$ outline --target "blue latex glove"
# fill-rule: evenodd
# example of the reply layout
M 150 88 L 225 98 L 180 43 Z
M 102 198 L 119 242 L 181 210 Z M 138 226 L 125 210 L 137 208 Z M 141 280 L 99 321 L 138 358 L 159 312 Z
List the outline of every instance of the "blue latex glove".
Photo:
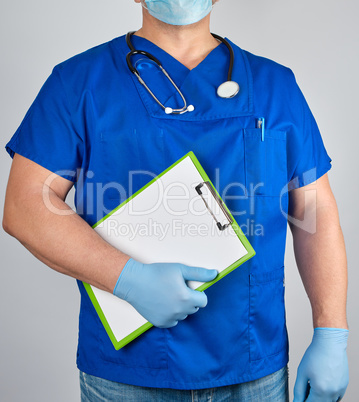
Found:
M 349 380 L 349 375 L 347 355 L 346 351 L 348 334 L 349 330 L 334 328 L 315 328 L 312 342 L 306 351 L 298 368 L 296 381 L 294 389 L 294 402 L 301 402 L 305 401 L 310 402 L 335 402 L 342 399 L 346 390 Z
M 219 273 L 215 270 L 209 270 L 204 268 L 192 267 L 178 263 L 162 263 L 144 264 L 130 258 L 124 267 L 121 273 L 114 289 L 113 294 L 128 302 L 145 318 L 156 327 L 163 328 L 168 328 L 177 325 L 179 320 L 183 320 L 190 314 L 197 312 L 199 308 L 207 306 L 207 296 L 202 292 L 194 290 L 188 287 L 185 281 L 190 280 L 205 282 L 213 280 Z

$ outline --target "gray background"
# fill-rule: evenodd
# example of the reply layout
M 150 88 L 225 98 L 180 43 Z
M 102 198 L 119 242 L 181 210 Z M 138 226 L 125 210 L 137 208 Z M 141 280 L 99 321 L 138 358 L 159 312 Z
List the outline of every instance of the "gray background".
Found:
M 356 401 L 359 351 L 357 341 L 359 328 L 358 313 L 358 215 L 354 204 L 358 202 L 359 192 L 355 172 L 357 156 L 356 152 L 359 144 L 357 123 L 359 83 L 356 74 L 359 70 L 359 64 L 357 16 L 359 12 L 358 2 L 354 0 L 326 1 L 259 0 L 255 1 L 221 0 L 216 6 L 212 16 L 212 31 L 229 38 L 243 48 L 252 52 L 272 59 L 291 68 L 294 72 L 320 127 L 327 150 L 334 162 L 329 177 L 337 201 L 348 254 L 349 270 L 348 312 L 350 329 L 349 355 L 351 380 L 345 400 Z M 70 402 L 79 400 L 78 374 L 75 364 L 79 302 L 79 297 L 75 280 L 56 273 L 38 261 L 14 239 L 1 231 L 0 309 L 0 401 Z M 3 147 L 21 122 L 25 113 L 54 65 L 84 50 L 141 27 L 141 9 L 131 0 L 81 1 L 21 0 L 1 1 L 0 22 L 0 83 L 1 143 Z M 290 384 L 292 393 L 297 367 L 304 352 L 311 340 L 312 332 L 311 310 L 294 261 L 291 237 L 289 233 L 286 260 L 286 294 L 288 327 L 290 339 Z M 0 160 L 1 172 L 0 198 L 2 206 L 11 161 L 3 149 Z

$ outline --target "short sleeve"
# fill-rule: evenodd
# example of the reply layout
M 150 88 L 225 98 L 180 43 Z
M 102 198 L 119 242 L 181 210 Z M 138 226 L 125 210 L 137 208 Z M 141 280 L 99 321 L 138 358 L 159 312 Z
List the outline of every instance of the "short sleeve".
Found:
M 83 140 L 80 135 L 76 132 L 71 116 L 71 112 L 66 93 L 59 73 L 55 67 L 41 89 L 33 103 L 27 112 L 20 126 L 5 147 L 10 156 L 13 157 L 16 152 L 49 170 L 71 181 L 76 181 L 77 170 L 81 167 L 82 161 Z
M 291 128 L 289 131 L 287 139 L 287 150 L 288 186 L 289 190 L 307 185 L 315 181 L 330 170 L 332 160 L 329 156 L 324 145 L 318 126 L 305 98 L 296 81 L 292 72 L 292 86 L 289 103 L 290 113 L 292 115 Z

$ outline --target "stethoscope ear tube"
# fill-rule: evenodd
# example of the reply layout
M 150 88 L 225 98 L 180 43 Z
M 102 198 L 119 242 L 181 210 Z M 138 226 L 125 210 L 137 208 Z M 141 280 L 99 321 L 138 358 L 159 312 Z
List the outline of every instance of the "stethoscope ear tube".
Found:
M 227 40 L 216 34 L 212 33 L 211 34 L 212 36 L 217 39 L 224 43 L 227 48 L 228 48 L 230 55 L 230 60 L 228 72 L 227 81 L 231 82 L 232 80 L 232 76 L 234 61 L 234 54 L 232 46 L 229 44 Z
M 131 57 L 137 54 L 139 54 L 143 55 L 147 57 L 153 61 L 161 68 L 162 68 L 162 65 L 158 59 L 151 54 L 145 51 L 139 50 L 133 50 L 127 54 L 126 59 L 126 60 L 128 67 L 132 73 L 136 73 L 139 74 L 137 69 L 133 66 L 131 59 Z

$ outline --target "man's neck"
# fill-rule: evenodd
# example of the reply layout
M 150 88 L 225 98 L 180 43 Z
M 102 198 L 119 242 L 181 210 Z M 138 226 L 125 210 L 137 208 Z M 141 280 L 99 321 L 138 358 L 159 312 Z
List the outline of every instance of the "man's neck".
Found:
M 211 35 L 209 27 L 209 15 L 197 23 L 184 26 L 175 26 L 163 23 L 150 15 L 146 9 L 143 13 L 143 26 L 134 34 L 149 40 L 168 53 L 188 68 L 191 69 L 197 66 L 213 49 L 219 45 L 219 42 Z

